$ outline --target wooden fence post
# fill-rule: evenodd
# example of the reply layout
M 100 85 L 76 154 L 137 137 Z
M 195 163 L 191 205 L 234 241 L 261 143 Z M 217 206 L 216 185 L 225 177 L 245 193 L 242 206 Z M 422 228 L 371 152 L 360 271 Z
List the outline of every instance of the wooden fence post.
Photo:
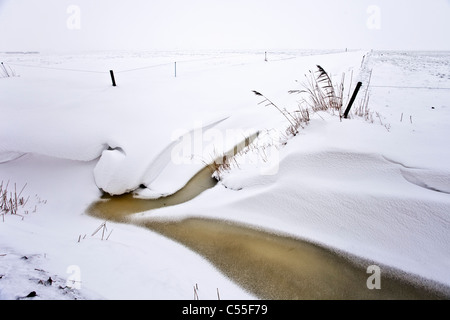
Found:
M 112 82 L 112 85 L 115 86 L 116 86 L 115 78 L 114 75 L 113 70 L 110 70 L 110 74 Z
M 344 118 L 347 118 L 350 110 L 354 101 L 359 90 L 362 85 L 362 82 L 358 82 L 352 96 L 348 105 L 346 109 L 344 114 Z

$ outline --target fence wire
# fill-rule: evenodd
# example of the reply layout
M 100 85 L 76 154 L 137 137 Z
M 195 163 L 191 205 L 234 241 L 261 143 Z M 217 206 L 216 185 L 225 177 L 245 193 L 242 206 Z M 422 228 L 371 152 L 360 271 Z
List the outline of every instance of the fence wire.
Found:
M 100 74 L 105 74 L 110 72 L 108 71 L 89 70 L 83 69 L 61 68 L 42 66 L 24 64 L 12 63 L 5 63 L 5 64 L 13 66 L 31 68 L 36 68 L 54 70 L 60 71 L 75 72 L 91 73 Z M 450 90 L 450 87 L 442 87 L 420 86 L 410 86 L 388 85 L 374 85 L 370 84 L 368 88 L 383 88 L 406 89 L 416 89 L 439 90 Z M 151 65 L 135 68 L 123 70 L 115 71 L 115 73 L 125 73 L 166 66 L 172 65 L 176 62 L 170 62 L 164 63 Z M 222 58 L 217 56 L 200 59 L 182 60 L 178 62 L 183 63 L 187 63 L 204 61 L 213 59 L 217 59 Z M 296 57 L 288 57 L 290 58 L 281 59 L 279 60 L 292 59 Z M 237 57 L 235 55 L 231 57 Z M 280 61 L 278 60 L 272 60 L 275 61 Z
M 369 88 L 389 88 L 408 89 L 420 89 L 439 90 L 450 90 L 450 87 L 432 87 L 426 86 L 428 87 L 414 86 L 404 86 L 386 85 L 369 85 Z
M 21 67 L 36 68 L 46 69 L 64 71 L 76 72 L 95 73 L 106 73 L 106 71 L 101 71 L 87 70 L 77 69 L 63 68 L 49 67 L 32 65 L 28 65 L 13 63 L 6 63 L 9 65 L 17 66 Z

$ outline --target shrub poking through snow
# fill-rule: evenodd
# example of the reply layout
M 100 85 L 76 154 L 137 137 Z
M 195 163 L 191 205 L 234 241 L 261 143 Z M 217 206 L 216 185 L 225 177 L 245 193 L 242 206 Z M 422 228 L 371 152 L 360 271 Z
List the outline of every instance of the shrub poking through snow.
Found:
M 218 181 L 221 174 L 229 170 L 230 170 L 233 165 L 239 166 L 236 160 L 235 159 L 235 155 L 229 155 L 225 154 L 221 156 L 215 156 L 213 161 L 207 165 L 210 169 L 213 174 L 213 178 L 214 176 Z
M 337 111 L 341 115 L 343 104 L 344 81 L 345 75 L 343 75 L 341 83 L 337 86 L 334 85 L 330 75 L 319 65 L 317 65 L 318 70 L 314 73 L 309 70 L 309 76 L 305 74 L 306 82 L 302 84 L 303 89 L 295 90 L 290 90 L 289 93 L 305 94 L 308 96 L 300 101 L 300 105 L 307 110 L 310 109 L 315 112 L 320 111 L 329 111 L 333 112 Z
M 240 152 L 233 155 L 215 155 L 214 160 L 210 165 L 215 177 L 220 180 L 224 173 L 228 171 L 233 167 L 239 167 L 239 162 L 235 157 L 242 157 L 250 152 L 255 153 L 262 157 L 264 162 L 266 162 L 265 148 L 278 148 L 286 144 L 288 140 L 296 135 L 309 124 L 312 114 L 317 114 L 320 112 L 327 112 L 333 115 L 338 114 L 341 120 L 343 116 L 343 102 L 345 74 L 342 75 L 341 82 L 337 84 L 333 83 L 331 76 L 327 73 L 323 67 L 317 64 L 317 70 L 314 72 L 310 70 L 306 76 L 306 82 L 301 84 L 301 89 L 287 91 L 290 94 L 299 94 L 301 97 L 297 109 L 290 111 L 279 106 L 259 91 L 253 90 L 252 92 L 257 96 L 263 99 L 257 104 L 275 108 L 287 121 L 287 127 L 279 132 L 277 141 L 272 141 L 268 144 L 261 143 L 262 139 L 256 139 L 252 146 L 246 148 Z M 368 99 L 366 90 L 366 95 L 360 107 L 356 110 L 355 115 L 364 117 L 366 120 L 370 120 L 372 116 L 368 107 Z
M 261 104 L 265 103 L 265 106 L 272 106 L 274 107 L 287 119 L 291 126 L 294 126 L 294 124 L 291 118 L 292 118 L 292 115 L 284 108 L 283 110 L 278 107 L 278 106 L 265 96 L 259 92 L 257 91 L 253 91 L 253 92 L 255 95 L 263 97 L 264 101 L 263 99 L 259 104 Z
M 5 219 L 5 215 L 9 214 L 22 217 L 23 220 L 24 214 L 28 214 L 30 209 L 26 207 L 30 197 L 25 198 L 22 194 L 27 184 L 23 186 L 19 193 L 17 193 L 18 189 L 15 183 L 14 184 L 13 190 L 7 190 L 10 186 L 9 180 L 6 184 L 2 181 L 0 184 L 0 214 L 4 223 Z M 42 200 L 36 195 L 39 204 L 43 203 L 45 204 L 47 200 Z M 36 212 L 37 208 L 36 204 L 32 212 Z
M 340 85 L 334 85 L 330 75 L 319 65 L 317 65 L 318 70 L 315 73 L 309 70 L 309 75 L 306 75 L 307 82 L 302 84 L 302 89 L 293 90 L 287 91 L 291 94 L 302 94 L 302 99 L 299 103 L 298 109 L 293 111 L 289 111 L 285 108 L 281 108 L 261 93 L 257 91 L 253 91 L 254 94 L 264 99 L 258 104 L 265 104 L 265 106 L 274 106 L 288 121 L 288 125 L 285 131 L 286 135 L 291 136 L 296 136 L 301 128 L 303 129 L 310 122 L 310 114 L 320 111 L 337 112 L 341 117 L 342 113 L 345 74 L 343 74 Z
M 290 111 L 285 108 L 280 107 L 263 94 L 255 90 L 251 91 L 257 96 L 263 99 L 257 104 L 275 108 L 287 121 L 287 126 L 284 131 L 276 135 L 279 139 L 268 139 L 270 134 L 263 136 L 266 138 L 261 138 L 262 134 L 252 143 L 237 153 L 220 155 L 215 154 L 212 161 L 209 165 L 214 174 L 212 175 L 219 181 L 224 173 L 228 171 L 233 167 L 239 167 L 239 162 L 236 158 L 241 158 L 249 159 L 248 153 L 250 152 L 258 156 L 262 162 L 268 162 L 268 157 L 265 150 L 277 149 L 282 145 L 286 144 L 288 139 L 298 134 L 300 130 L 305 128 L 310 122 L 311 113 L 315 113 L 322 111 L 341 114 L 343 104 L 344 78 L 344 74 L 340 85 L 335 87 L 330 76 L 322 67 L 318 65 L 318 70 L 314 73 L 310 71 L 307 77 L 307 82 L 303 84 L 303 88 L 299 90 L 292 90 L 288 92 L 292 94 L 295 93 L 302 95 L 302 100 L 300 101 L 297 109 Z
M 26 186 L 26 183 L 18 195 L 17 191 L 16 184 L 14 184 L 14 194 L 12 191 L 8 191 L 9 181 L 5 186 L 3 182 L 0 185 L 0 212 L 4 222 L 4 217 L 6 214 L 17 215 L 22 216 L 18 213 L 20 208 L 24 208 L 29 198 L 25 199 L 22 195 L 22 193 Z

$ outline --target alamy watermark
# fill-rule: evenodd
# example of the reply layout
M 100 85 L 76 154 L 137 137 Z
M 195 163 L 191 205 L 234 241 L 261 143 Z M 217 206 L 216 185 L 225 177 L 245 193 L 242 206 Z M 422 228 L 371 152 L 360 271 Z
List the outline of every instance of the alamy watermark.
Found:
M 366 284 L 367 288 L 371 290 L 376 289 L 381 289 L 381 270 L 379 266 L 375 265 L 369 265 L 367 269 L 367 274 L 371 274 L 368 278 L 366 282 Z
M 81 10 L 79 6 L 77 5 L 69 5 L 66 10 L 66 13 L 69 15 L 66 21 L 66 25 L 69 30 L 80 30 L 81 28 Z
M 186 132 L 186 130 L 180 129 L 173 132 L 172 137 L 173 144 L 171 151 L 171 159 L 172 163 L 177 165 L 186 164 L 201 164 L 208 165 L 213 162 L 219 165 L 225 164 L 246 165 L 253 165 L 257 167 L 261 175 L 273 175 L 278 172 L 279 162 L 279 151 L 276 145 L 279 139 L 279 135 L 275 131 L 268 134 L 261 134 L 257 130 L 238 128 L 222 130 L 215 128 L 210 128 L 203 126 L 201 122 L 196 122 L 193 130 Z M 262 142 L 261 136 L 264 136 L 265 142 Z
M 81 289 L 81 268 L 77 265 L 71 265 L 67 267 L 66 272 L 69 275 L 66 281 L 66 286 L 73 289 Z
M 371 30 L 380 30 L 381 28 L 381 8 L 377 5 L 370 5 L 367 9 L 366 11 L 369 16 L 368 17 L 366 23 L 367 28 Z

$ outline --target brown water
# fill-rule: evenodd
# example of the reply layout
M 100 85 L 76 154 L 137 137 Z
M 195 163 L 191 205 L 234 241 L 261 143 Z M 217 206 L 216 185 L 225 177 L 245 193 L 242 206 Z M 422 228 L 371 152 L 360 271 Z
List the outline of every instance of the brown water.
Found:
M 88 210 L 90 214 L 101 218 L 114 220 L 116 221 L 125 222 L 128 215 L 183 203 L 193 199 L 204 191 L 213 187 L 217 184 L 217 180 L 211 177 L 215 169 L 213 164 L 205 167 L 192 177 L 184 187 L 175 193 L 169 196 L 156 199 L 145 199 L 135 198 L 132 192 L 123 195 L 115 196 L 104 194 L 101 199 L 90 206 Z M 230 156 L 235 155 L 253 142 L 258 136 L 260 132 L 256 132 L 245 139 L 224 154 Z M 219 159 L 215 161 L 220 163 L 223 159 Z
M 327 249 L 307 242 L 217 220 L 192 218 L 177 222 L 166 222 L 148 221 L 143 224 L 148 228 L 179 242 L 204 256 L 226 275 L 244 288 L 258 297 L 265 299 L 282 299 L 286 300 L 303 299 L 444 299 L 445 297 L 386 274 L 381 266 L 381 289 L 368 289 L 366 283 L 368 278 L 371 274 L 366 273 L 367 268 L 371 263 L 361 261 L 357 263 Z
M 176 241 L 205 257 L 224 274 L 251 293 L 262 299 L 394 299 L 450 299 L 449 291 L 446 287 L 446 295 L 431 289 L 431 282 L 428 289 L 412 282 L 410 276 L 394 277 L 392 271 L 381 266 L 381 289 L 368 289 L 366 283 L 370 274 L 366 273 L 367 267 L 373 263 L 356 259 L 351 259 L 328 249 L 308 242 L 218 220 L 194 218 L 178 221 L 156 221 L 149 219 L 138 222 L 126 218 L 130 215 L 136 213 L 183 203 L 192 199 L 204 191 L 215 186 L 217 181 L 211 177 L 210 168 L 205 168 L 192 178 L 182 190 L 165 198 L 146 200 L 133 198 L 132 194 L 111 197 L 105 196 L 87 209 L 88 213 L 99 218 L 122 222 L 135 223 Z
M 217 180 L 212 177 L 212 173 L 210 167 L 206 167 L 198 172 L 182 189 L 170 196 L 154 199 L 144 199 L 134 198 L 132 193 L 116 196 L 103 195 L 102 199 L 92 204 L 88 209 L 89 213 L 100 218 L 122 222 L 127 222 L 127 216 L 136 213 L 147 211 L 154 209 L 176 205 L 186 202 L 194 198 L 204 191 L 213 187 L 217 184 Z

